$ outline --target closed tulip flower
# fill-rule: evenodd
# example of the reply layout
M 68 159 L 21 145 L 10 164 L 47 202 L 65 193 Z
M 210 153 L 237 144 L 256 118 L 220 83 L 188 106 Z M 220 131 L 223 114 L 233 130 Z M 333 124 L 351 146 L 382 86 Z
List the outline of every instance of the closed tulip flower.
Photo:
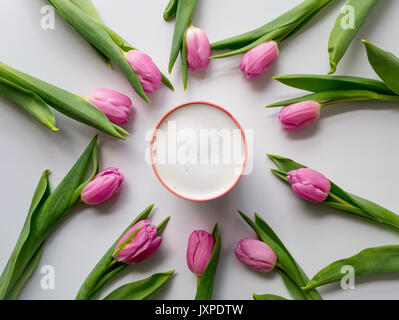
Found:
M 309 168 L 303 168 L 291 171 L 287 174 L 287 178 L 291 185 L 295 193 L 300 197 L 311 202 L 317 203 L 322 202 L 328 197 L 331 187 L 331 183 L 324 175 L 319 172 Z
M 209 262 L 215 244 L 213 236 L 207 232 L 203 230 L 198 230 L 192 232 L 189 238 L 187 252 L 187 264 L 190 270 L 196 275 L 201 276 Z
M 279 114 L 280 121 L 283 125 L 283 129 L 288 131 L 292 131 L 300 129 L 305 127 L 313 123 L 319 119 L 321 106 L 320 104 L 314 101 L 305 101 L 289 105 L 282 108 Z
M 273 250 L 265 243 L 261 241 L 248 238 L 246 238 L 239 241 L 235 250 L 235 254 L 238 259 L 245 265 L 254 270 L 262 272 L 269 272 L 274 269 L 277 262 L 277 257 Z
M 89 95 L 88 101 L 103 111 L 110 121 L 115 124 L 122 124 L 128 122 L 129 115 L 131 111 L 132 103 L 129 97 L 116 91 L 108 89 L 96 89 Z
M 132 226 L 122 237 L 117 244 L 113 256 L 115 260 L 129 264 L 139 263 L 149 257 L 152 253 L 158 249 L 162 241 L 161 237 L 157 235 L 157 227 L 151 224 L 151 220 L 142 220 Z
M 211 53 L 210 44 L 208 39 L 204 31 L 191 25 L 188 29 L 186 33 L 187 62 L 189 69 L 193 71 L 201 70 L 207 68 L 210 62 L 210 57 Z
M 243 58 L 240 65 L 240 70 L 245 73 L 246 79 L 252 79 L 257 77 L 269 70 L 278 58 L 279 53 L 278 44 L 274 41 L 269 41 L 261 44 L 253 48 L 246 53 Z
M 150 93 L 156 91 L 159 87 L 161 83 L 162 77 L 161 73 L 158 68 L 154 63 L 152 59 L 146 54 L 137 50 L 132 50 L 126 53 L 126 58 L 131 67 L 135 71 L 139 78 L 144 91 Z
M 111 167 L 97 174 L 93 180 L 89 182 L 83 190 L 81 194 L 81 198 L 86 204 L 93 205 L 101 203 L 109 199 L 119 190 L 124 178 L 117 168 Z

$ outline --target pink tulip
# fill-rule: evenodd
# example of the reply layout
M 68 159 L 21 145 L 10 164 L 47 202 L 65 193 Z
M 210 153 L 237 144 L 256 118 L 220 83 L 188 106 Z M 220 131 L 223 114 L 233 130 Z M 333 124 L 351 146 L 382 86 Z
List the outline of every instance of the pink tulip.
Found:
M 283 129 L 290 131 L 297 130 L 305 127 L 317 121 L 320 116 L 321 105 L 314 101 L 305 101 L 289 105 L 282 108 L 279 114 L 280 121 L 283 125 Z
M 235 250 L 235 254 L 240 261 L 241 262 L 250 268 L 262 272 L 269 272 L 274 269 L 277 262 L 277 257 L 273 250 L 265 243 L 261 241 L 248 238 L 246 238 L 239 241 Z
M 83 190 L 81 194 L 81 198 L 86 204 L 93 205 L 101 203 L 107 200 L 113 196 L 119 189 L 124 179 L 123 175 L 119 171 L 117 168 L 110 167 L 103 171 L 97 174 L 93 180 L 89 182 Z
M 204 31 L 191 25 L 188 29 L 186 33 L 187 62 L 189 69 L 193 71 L 201 70 L 207 68 L 210 62 L 210 57 L 211 53 L 210 44 L 208 39 Z
M 328 197 L 331 187 L 331 183 L 324 175 L 319 172 L 309 168 L 302 168 L 297 170 L 291 171 L 287 174 L 287 178 L 289 181 L 295 193 L 300 197 L 311 202 L 317 203 L 322 202 Z
M 90 95 L 88 99 L 89 102 L 97 107 L 105 113 L 105 114 L 112 123 L 119 124 L 127 123 L 130 112 L 131 112 L 132 102 L 129 97 L 118 92 L 113 90 L 107 89 L 95 89 Z
M 187 264 L 190 270 L 197 275 L 201 276 L 209 262 L 214 246 L 214 240 L 213 236 L 205 231 L 201 230 L 197 230 L 192 232 L 189 238 L 187 252 Z
M 146 54 L 137 50 L 132 50 L 126 53 L 126 58 L 128 62 L 132 68 L 137 74 L 139 78 L 144 91 L 151 93 L 158 89 L 161 83 L 162 77 L 160 72 L 158 68 L 154 63 L 152 59 Z
M 122 237 L 118 242 L 115 248 L 113 256 L 115 260 L 129 264 L 139 263 L 149 257 L 153 252 L 157 250 L 161 243 L 163 239 L 159 236 L 157 236 L 157 227 L 151 225 L 151 220 L 142 220 L 132 226 Z M 130 238 L 135 231 L 137 231 L 131 239 Z M 126 244 L 126 240 L 129 240 Z
M 245 73 L 246 79 L 252 79 L 257 77 L 269 70 L 278 58 L 279 53 L 278 44 L 274 41 L 269 41 L 261 44 L 253 48 L 246 53 L 243 58 L 240 65 L 240 70 Z

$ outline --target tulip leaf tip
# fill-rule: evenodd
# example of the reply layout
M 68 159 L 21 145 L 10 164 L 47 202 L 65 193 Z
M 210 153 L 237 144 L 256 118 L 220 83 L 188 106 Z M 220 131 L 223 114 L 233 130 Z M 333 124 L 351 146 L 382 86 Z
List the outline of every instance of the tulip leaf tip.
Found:
M 169 221 L 171 217 L 169 216 L 163 220 L 157 227 L 157 234 L 159 235 L 165 228 Z
M 274 103 L 272 104 L 266 105 L 265 108 L 269 108 L 280 107 L 282 106 L 278 103 Z
M 59 130 L 60 129 L 55 126 L 56 123 L 54 122 L 48 122 L 47 124 L 46 122 L 46 127 L 50 129 L 53 132 L 58 132 Z
M 328 75 L 330 75 L 336 72 L 336 66 L 332 64 L 331 63 L 331 68 L 328 73 Z

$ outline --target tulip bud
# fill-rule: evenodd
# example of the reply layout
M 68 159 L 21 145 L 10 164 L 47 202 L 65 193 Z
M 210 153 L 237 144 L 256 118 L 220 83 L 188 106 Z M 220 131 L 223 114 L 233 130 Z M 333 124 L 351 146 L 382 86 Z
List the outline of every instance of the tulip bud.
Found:
M 295 193 L 300 197 L 311 202 L 317 203 L 322 202 L 328 197 L 331 187 L 331 183 L 324 175 L 319 172 L 309 168 L 303 168 L 291 171 L 287 174 L 287 178 L 291 185 Z
M 152 254 L 160 245 L 162 241 L 161 237 L 157 235 L 157 227 L 151 225 L 151 220 L 141 220 L 130 228 L 122 237 L 118 242 L 113 253 L 113 258 L 118 261 L 130 264 L 138 263 L 144 260 Z
M 246 79 L 252 79 L 257 77 L 269 70 L 277 59 L 279 54 L 278 44 L 274 41 L 269 41 L 261 44 L 253 48 L 246 53 L 243 58 L 240 65 L 240 70 L 245 73 Z
M 246 238 L 239 241 L 235 250 L 235 254 L 240 261 L 241 262 L 250 268 L 262 272 L 269 272 L 274 269 L 277 262 L 277 257 L 273 250 L 265 243 L 261 241 L 248 238 Z
M 111 167 L 97 174 L 94 179 L 87 184 L 83 190 L 81 194 L 81 198 L 86 204 L 93 205 L 101 203 L 107 200 L 113 196 L 119 189 L 124 179 L 123 175 L 119 172 L 120 171 L 116 168 Z
M 192 232 L 189 238 L 187 252 L 187 264 L 190 270 L 198 276 L 202 276 L 205 269 L 208 264 L 213 251 L 214 245 L 214 240 L 213 236 L 205 231 L 201 230 L 197 230 Z
M 162 77 L 160 72 L 158 68 L 154 63 L 150 57 L 146 54 L 137 50 L 132 50 L 126 53 L 126 58 L 131 67 L 135 71 L 139 78 L 144 91 L 151 93 L 158 89 L 161 83 Z
M 189 69 L 193 71 L 201 70 L 207 68 L 210 62 L 210 57 L 211 53 L 210 44 L 208 39 L 204 31 L 191 25 L 188 29 L 186 33 L 187 62 Z
M 280 121 L 283 125 L 284 130 L 291 131 L 303 128 L 317 121 L 320 116 L 321 105 L 314 101 L 304 101 L 294 104 L 288 105 L 282 108 L 279 114 Z
M 129 97 L 116 91 L 108 89 L 96 89 L 89 95 L 88 101 L 103 111 L 110 121 L 115 124 L 122 124 L 128 122 L 128 117 L 131 111 L 132 103 Z

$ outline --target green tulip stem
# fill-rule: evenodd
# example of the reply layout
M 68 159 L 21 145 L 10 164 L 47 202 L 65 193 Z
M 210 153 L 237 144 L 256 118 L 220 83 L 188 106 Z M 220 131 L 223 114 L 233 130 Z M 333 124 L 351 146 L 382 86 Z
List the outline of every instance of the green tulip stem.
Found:
M 353 208 L 357 208 L 348 202 L 342 199 L 334 194 L 330 192 L 329 194 L 329 198 L 330 197 L 340 203 L 346 206 L 352 207 Z
M 341 98 L 343 99 L 339 99 L 327 101 L 319 104 L 323 107 L 339 103 L 353 101 L 363 101 L 370 100 L 367 98 Z
M 115 259 L 113 260 L 112 261 L 109 265 L 109 269 L 111 267 L 119 261 Z
M 275 265 L 276 267 L 285 272 L 285 270 L 281 264 L 277 261 Z

